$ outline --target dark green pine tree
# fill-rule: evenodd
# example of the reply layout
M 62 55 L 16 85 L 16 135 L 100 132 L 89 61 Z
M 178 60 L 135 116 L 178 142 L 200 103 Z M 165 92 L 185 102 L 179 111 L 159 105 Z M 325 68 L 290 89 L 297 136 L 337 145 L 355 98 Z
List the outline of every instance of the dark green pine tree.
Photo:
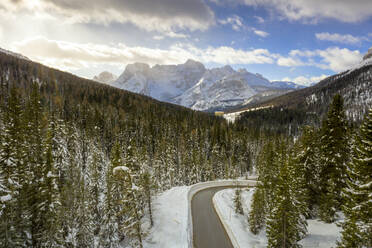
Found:
M 349 247 L 357 248 L 368 247 L 372 247 L 372 175 L 372 109 L 370 109 L 361 127 L 354 146 L 352 154 L 352 161 L 348 164 L 347 171 L 348 178 L 346 182 L 347 184 L 344 191 L 345 203 L 344 211 L 345 215 L 345 221 L 342 226 L 343 228 L 341 241 L 338 243 L 338 247 L 348 248 Z
M 135 184 L 135 180 L 137 176 L 129 167 L 123 166 L 118 166 L 113 169 L 113 173 L 115 177 L 117 182 L 123 183 L 122 192 L 122 197 L 119 202 L 120 210 L 118 213 L 118 217 L 124 219 L 123 223 L 119 226 L 120 230 L 121 230 L 125 233 L 126 237 L 130 238 L 134 246 L 142 248 L 143 247 L 142 238 L 141 219 L 143 216 L 141 196 L 143 190 Z
M 260 185 L 258 186 L 257 186 L 252 199 L 251 210 L 249 214 L 249 219 L 248 219 L 251 232 L 254 234 L 258 234 L 265 224 L 265 219 L 266 215 L 265 208 L 265 204 L 264 191 L 261 185 Z
M 10 92 L 10 96 L 8 99 L 8 103 L 4 112 L 4 117 L 2 120 L 2 128 L 0 144 L 0 177 L 2 177 L 2 182 L 0 185 L 0 210 L 0 245 L 3 247 L 15 247 L 20 246 L 23 242 L 25 237 L 22 232 L 27 224 L 22 217 L 24 213 L 23 211 L 25 194 L 23 186 L 24 184 L 23 179 L 25 175 L 24 170 L 23 127 L 22 119 L 23 117 L 23 113 L 19 93 L 17 89 L 13 87 Z
M 241 200 L 241 190 L 240 188 L 236 188 L 235 190 L 234 203 L 235 209 L 235 213 L 242 215 L 244 214 L 244 213 Z
M 29 222 L 29 230 L 28 231 L 30 235 L 32 247 L 41 247 L 42 237 L 45 230 L 45 223 L 42 214 L 45 200 L 44 195 L 39 193 L 43 191 L 44 173 L 43 169 L 44 163 L 43 141 L 44 137 L 45 117 L 43 112 L 39 90 L 39 86 L 37 83 L 33 83 L 29 99 L 26 106 L 25 114 L 25 118 L 27 122 L 25 143 L 27 155 L 26 161 L 27 165 L 26 172 L 28 176 L 25 178 L 25 182 L 27 195 L 27 214 L 26 218 Z
M 301 208 L 298 204 L 297 194 L 295 193 L 296 189 L 293 176 L 292 170 L 288 156 L 288 152 L 286 148 L 286 144 L 284 142 L 279 145 L 278 159 L 280 166 L 280 172 L 278 178 L 278 182 L 275 189 L 273 208 L 268 217 L 267 226 L 268 248 L 280 248 L 301 247 L 297 242 L 303 238 L 306 231 L 305 219 L 301 212 Z
M 122 210 L 118 207 L 122 198 L 122 187 L 123 181 L 114 175 L 114 169 L 122 165 L 122 161 L 119 142 L 115 142 L 111 152 L 111 162 L 107 169 L 106 176 L 105 208 L 104 213 L 103 219 L 102 234 L 102 243 L 104 247 L 112 247 L 114 248 L 119 246 L 120 236 L 119 227 L 121 224 L 121 217 L 118 213 Z
M 336 212 L 341 209 L 342 201 L 341 190 L 345 187 L 346 175 L 346 164 L 348 160 L 348 156 L 349 152 L 347 138 L 348 140 L 348 131 L 343 106 L 343 100 L 341 96 L 337 94 L 334 97 L 327 116 L 323 123 L 321 131 L 321 143 L 320 150 L 321 154 L 320 159 L 320 165 L 321 167 L 320 172 L 321 176 L 320 185 L 319 215 L 322 220 L 326 222 L 333 222 L 336 216 Z
M 55 155 L 56 151 L 53 150 L 53 141 L 55 137 L 55 121 L 53 116 L 50 121 L 49 126 L 47 132 L 46 138 L 43 145 L 44 152 L 43 175 L 43 180 L 41 184 L 41 189 L 42 189 L 39 193 L 41 196 L 41 216 L 43 220 L 43 231 L 41 240 L 42 246 L 49 247 L 62 247 L 63 242 L 63 238 L 61 224 L 61 218 L 62 218 L 60 194 L 58 184 L 58 176 L 55 164 Z
M 150 223 L 151 227 L 152 227 L 154 223 L 153 223 L 152 204 L 152 192 L 155 187 L 154 188 L 154 184 L 153 179 L 151 175 L 148 171 L 143 171 L 145 172 L 141 173 L 140 183 L 141 187 L 143 190 L 145 201 L 147 205 L 149 215 Z
M 294 163 L 298 172 L 297 176 L 302 176 L 303 182 L 302 188 L 304 192 L 303 200 L 306 204 L 309 211 L 308 212 L 307 217 L 312 217 L 316 215 L 316 206 L 319 201 L 319 182 L 321 177 L 320 172 L 319 163 L 319 152 L 318 137 L 317 132 L 314 128 L 309 126 L 305 126 L 302 130 L 302 134 L 295 146 L 294 151 Z

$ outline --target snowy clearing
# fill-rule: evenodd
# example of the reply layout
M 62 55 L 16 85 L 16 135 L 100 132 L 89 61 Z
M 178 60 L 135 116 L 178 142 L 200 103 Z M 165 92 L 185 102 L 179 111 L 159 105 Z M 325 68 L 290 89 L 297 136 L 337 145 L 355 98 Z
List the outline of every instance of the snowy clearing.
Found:
M 154 226 L 147 237 L 144 241 L 144 247 L 147 248 L 170 247 L 175 248 L 184 248 L 188 247 L 188 232 L 187 234 L 188 226 L 188 194 L 190 187 L 183 186 L 181 187 L 175 187 L 162 193 L 156 197 L 153 203 L 154 222 Z
M 248 214 L 250 210 L 251 200 L 253 195 L 254 189 L 243 190 L 241 195 L 244 215 L 235 214 L 233 199 L 235 194 L 234 189 L 228 189 L 217 192 L 215 195 L 213 201 L 222 221 L 223 221 L 225 226 L 228 226 L 232 235 L 231 239 L 235 239 L 239 245 L 238 247 L 243 247 L 262 248 L 267 246 L 266 232 L 263 229 L 257 236 L 250 232 L 248 222 Z M 341 228 L 334 224 L 327 224 L 318 220 L 308 220 L 308 236 L 299 242 L 305 248 L 315 247 L 320 248 L 330 248 L 336 246 L 336 240 L 340 238 L 340 234 Z

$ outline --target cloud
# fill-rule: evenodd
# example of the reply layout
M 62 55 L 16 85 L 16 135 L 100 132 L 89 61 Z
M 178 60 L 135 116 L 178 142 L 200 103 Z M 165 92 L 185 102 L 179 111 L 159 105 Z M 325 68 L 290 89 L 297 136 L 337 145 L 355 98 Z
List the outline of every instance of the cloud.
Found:
M 263 18 L 259 16 L 254 16 L 254 18 L 255 18 L 257 22 L 261 24 L 265 22 L 264 18 Z
M 341 49 L 337 47 L 333 47 L 335 48 L 329 48 L 325 50 L 317 50 L 317 54 L 322 58 L 322 64 L 318 64 L 317 66 L 323 69 L 330 69 L 336 72 L 340 72 L 348 69 L 352 66 L 360 62 L 361 61 L 363 56 L 358 50 L 352 51 L 346 48 Z
M 317 83 L 324 79 L 328 77 L 328 75 L 323 74 L 319 76 L 305 77 L 307 76 L 299 76 L 295 78 L 292 79 L 288 77 L 282 79 L 282 81 L 289 81 L 293 82 L 297 84 L 308 86 L 309 86 L 314 83 Z
M 362 54 L 357 50 L 350 50 L 346 48 L 332 47 L 323 50 L 318 49 L 316 50 L 291 50 L 289 53 L 289 57 L 282 57 L 278 59 L 278 65 L 287 66 L 315 66 L 322 69 L 328 69 L 337 72 L 345 71 L 362 60 Z M 299 59 L 302 58 L 302 60 Z
M 253 32 L 257 35 L 264 38 L 270 35 L 269 34 L 269 33 L 266 32 L 261 30 L 254 29 L 254 31 Z
M 294 21 L 300 20 L 304 22 L 308 22 L 313 23 L 325 18 L 330 18 L 345 22 L 353 23 L 365 20 L 372 17 L 372 1 L 368 0 L 310 0 L 259 0 L 222 0 L 225 2 L 236 5 L 237 3 L 252 6 L 263 6 L 271 10 L 274 9 L 283 18 Z
M 337 42 L 335 43 L 354 44 L 359 44 L 364 40 L 366 40 L 366 38 L 353 36 L 349 34 L 341 35 L 343 34 L 333 33 L 333 34 L 326 32 L 322 32 L 324 33 L 316 33 L 315 35 L 318 40 L 328 41 Z
M 4 9 L 10 12 L 18 12 L 26 11 L 37 14 L 48 14 L 64 21 L 75 23 L 96 23 L 100 24 L 121 23 L 130 23 L 144 30 L 165 32 L 181 30 L 188 30 L 192 31 L 197 30 L 206 30 L 215 23 L 214 13 L 208 5 L 202 0 L 159 0 L 155 1 L 141 0 L 90 0 L 88 4 L 86 0 L 43 0 L 23 1 L 3 0 L 6 2 L 0 3 L 0 8 Z
M 173 64 L 184 63 L 188 58 L 200 61 L 204 63 L 231 64 L 273 64 L 278 55 L 272 54 L 267 49 L 241 50 L 225 46 L 217 47 L 208 47 L 204 49 L 198 48 L 190 44 L 178 43 L 166 49 L 162 49 L 142 47 L 131 47 L 121 43 L 113 46 L 89 43 L 77 43 L 62 41 L 52 40 L 42 37 L 35 37 L 12 44 L 13 50 L 23 54 L 29 58 L 53 67 L 71 71 L 86 68 L 94 67 L 100 65 L 112 65 L 121 67 L 126 64 L 138 62 L 147 63 L 151 65 L 158 64 Z
M 156 35 L 152 37 L 154 40 L 162 40 L 166 37 L 160 35 Z
M 225 19 L 218 20 L 219 23 L 223 25 L 231 25 L 233 30 L 238 31 L 239 31 L 244 27 L 242 18 L 236 15 L 234 15 Z
M 291 67 L 295 67 L 304 65 L 304 64 L 301 60 L 297 58 L 287 57 L 282 57 L 277 60 L 277 64 L 280 66 Z

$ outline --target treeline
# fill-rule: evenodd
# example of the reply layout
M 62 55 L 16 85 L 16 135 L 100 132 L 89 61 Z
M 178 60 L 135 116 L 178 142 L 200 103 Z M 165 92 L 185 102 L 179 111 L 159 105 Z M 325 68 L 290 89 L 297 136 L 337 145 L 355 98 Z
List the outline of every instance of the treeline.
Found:
M 246 132 L 228 124 L 224 119 L 173 105 L 159 102 L 149 98 L 93 82 L 31 62 L 0 54 L 0 247 L 118 247 L 121 243 L 140 247 L 144 237 L 140 223 L 154 221 L 151 217 L 151 199 L 155 193 L 175 186 L 184 185 L 220 178 L 232 178 L 245 175 L 252 167 L 260 145 L 253 133 Z
M 257 167 L 260 184 L 254 194 L 249 219 L 251 231 L 256 234 L 266 225 L 268 240 L 268 247 L 299 247 L 298 241 L 305 237 L 307 231 L 305 219 L 318 218 L 328 223 L 333 223 L 341 212 L 346 216 L 343 225 L 342 237 L 337 247 L 372 247 L 372 241 L 371 237 L 372 229 L 371 219 L 372 215 L 372 168 L 371 164 L 372 154 L 372 108 L 366 117 L 359 131 L 353 130 L 347 122 L 345 116 L 342 96 L 336 95 L 333 99 L 327 115 L 319 129 L 311 126 L 304 126 L 302 134 L 294 143 L 291 139 L 285 138 L 267 142 L 260 153 Z

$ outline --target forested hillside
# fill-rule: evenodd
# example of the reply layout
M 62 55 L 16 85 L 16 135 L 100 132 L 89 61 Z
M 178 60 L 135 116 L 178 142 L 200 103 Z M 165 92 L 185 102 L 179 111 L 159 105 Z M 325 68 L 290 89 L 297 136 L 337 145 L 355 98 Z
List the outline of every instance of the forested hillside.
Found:
M 0 247 L 117 247 L 120 242 L 136 242 L 139 246 L 143 234 L 139 224 L 143 216 L 150 217 L 152 193 L 179 185 L 187 185 L 202 181 L 241 176 L 251 169 L 259 144 L 253 133 L 241 132 L 231 126 L 223 119 L 177 106 L 156 101 L 150 98 L 107 86 L 12 56 L 0 54 L 1 77 L 0 106 L 0 187 L 1 206 L 0 219 Z
M 372 64 L 364 66 L 329 77 L 321 81 L 314 86 L 294 91 L 259 104 L 247 106 L 245 109 L 256 108 L 264 108 L 256 111 L 245 112 L 241 114 L 237 121 L 240 124 L 257 127 L 257 123 L 261 123 L 263 130 L 272 129 L 278 132 L 290 134 L 298 134 L 299 128 L 302 124 L 312 124 L 319 126 L 323 117 L 327 113 L 332 97 L 336 94 L 340 94 L 343 98 L 346 118 L 350 121 L 359 125 L 372 103 Z M 239 110 L 241 112 L 244 108 Z

